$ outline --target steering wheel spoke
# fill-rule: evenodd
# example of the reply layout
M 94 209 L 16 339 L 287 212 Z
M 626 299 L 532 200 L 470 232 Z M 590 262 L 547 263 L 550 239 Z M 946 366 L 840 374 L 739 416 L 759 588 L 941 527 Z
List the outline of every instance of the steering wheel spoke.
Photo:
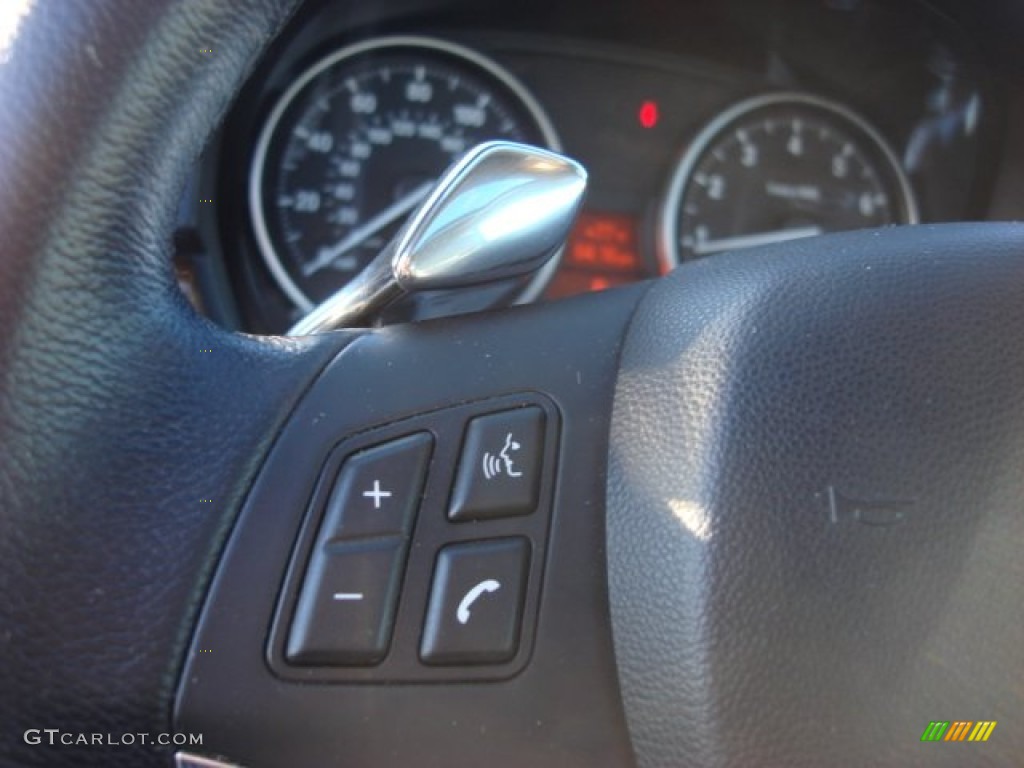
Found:
M 235 528 L 195 638 L 180 690 L 177 722 L 182 730 L 211 735 L 207 748 L 241 763 L 316 763 L 322 755 L 342 752 L 358 764 L 413 763 L 424 754 L 444 765 L 479 764 L 493 751 L 495 733 L 530 765 L 620 765 L 629 759 L 629 744 L 619 702 L 604 580 L 604 466 L 617 358 L 626 323 L 643 291 L 642 286 L 603 296 L 367 333 L 345 349 L 307 393 L 279 437 Z M 226 712 L 234 712 L 232 728 L 223 728 Z M 574 745 L 568 756 L 557 744 Z

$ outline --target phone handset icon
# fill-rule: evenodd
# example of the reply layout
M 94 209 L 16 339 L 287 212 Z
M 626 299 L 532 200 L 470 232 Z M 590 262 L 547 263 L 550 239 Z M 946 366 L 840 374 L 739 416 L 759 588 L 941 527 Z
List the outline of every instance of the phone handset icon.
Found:
M 456 617 L 459 623 L 464 625 L 470 620 L 470 608 L 481 595 L 485 593 L 492 593 L 500 589 L 501 583 L 490 578 L 479 583 L 470 589 L 461 600 L 456 611 Z

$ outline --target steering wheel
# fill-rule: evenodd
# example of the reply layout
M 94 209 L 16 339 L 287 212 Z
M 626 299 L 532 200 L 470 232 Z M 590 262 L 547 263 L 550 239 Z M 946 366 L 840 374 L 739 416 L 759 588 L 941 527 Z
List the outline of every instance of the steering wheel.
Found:
M 28 4 L 0 48 L 0 232 L 0 709 L 2 765 L 167 765 L 179 750 L 244 765 L 717 765 L 1006 764 L 1024 754 L 1021 542 L 1024 538 L 1024 227 L 1000 223 L 929 226 L 828 236 L 693 263 L 658 281 L 572 300 L 414 325 L 297 339 L 249 337 L 219 329 L 196 315 L 176 290 L 168 256 L 174 208 L 188 172 L 255 58 L 288 16 L 292 1 L 92 0 L 88 3 Z M 333 593 L 334 603 L 374 603 L 376 623 L 339 649 L 323 642 L 324 610 L 314 586 L 331 582 L 332 564 L 357 556 L 361 591 Z M 332 501 L 341 494 L 379 503 L 409 491 L 391 523 L 360 523 Z M 931 722 L 999 723 L 986 742 L 932 743 Z M 164 743 L 158 734 L 201 734 L 202 744 Z

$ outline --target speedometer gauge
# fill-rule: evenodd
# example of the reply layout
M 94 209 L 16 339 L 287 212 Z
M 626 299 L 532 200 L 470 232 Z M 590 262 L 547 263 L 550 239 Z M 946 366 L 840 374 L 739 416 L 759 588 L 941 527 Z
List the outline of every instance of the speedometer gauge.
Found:
M 536 101 L 507 71 L 475 52 L 444 41 L 414 37 L 391 37 L 360 43 L 330 54 L 302 73 L 274 106 L 258 140 L 251 171 L 249 201 L 256 240 L 269 270 L 285 294 L 302 310 L 309 310 L 351 279 L 380 251 L 450 163 L 475 144 L 491 139 L 506 139 L 559 149 L 554 131 Z M 554 259 L 521 290 L 520 301 L 534 298 L 545 286 L 557 264 Z
M 714 119 L 694 139 L 673 174 L 660 216 L 659 251 L 664 267 L 671 268 L 682 260 L 837 231 L 917 222 L 917 211 L 912 191 L 897 158 L 880 134 L 865 120 L 841 105 L 804 94 L 769 94 L 741 102 Z

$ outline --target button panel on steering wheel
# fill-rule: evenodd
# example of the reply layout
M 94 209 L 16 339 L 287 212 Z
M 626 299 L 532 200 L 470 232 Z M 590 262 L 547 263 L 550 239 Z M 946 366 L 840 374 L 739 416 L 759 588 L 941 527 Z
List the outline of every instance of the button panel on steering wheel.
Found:
M 362 432 L 341 442 L 326 458 L 290 563 L 268 640 L 268 664 L 279 677 L 293 680 L 394 682 L 463 679 L 504 679 L 524 668 L 532 650 L 554 487 L 559 413 L 547 398 L 530 392 L 442 409 Z

